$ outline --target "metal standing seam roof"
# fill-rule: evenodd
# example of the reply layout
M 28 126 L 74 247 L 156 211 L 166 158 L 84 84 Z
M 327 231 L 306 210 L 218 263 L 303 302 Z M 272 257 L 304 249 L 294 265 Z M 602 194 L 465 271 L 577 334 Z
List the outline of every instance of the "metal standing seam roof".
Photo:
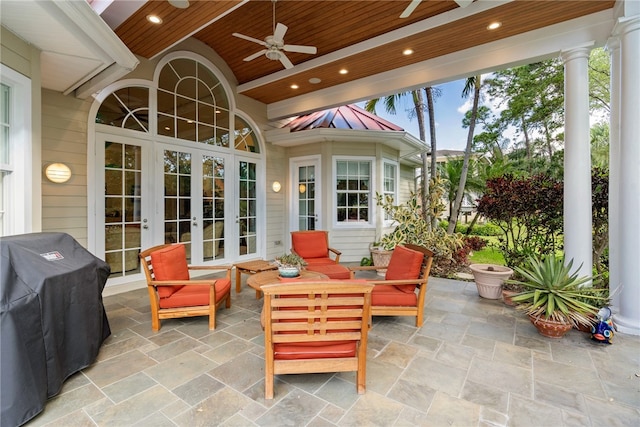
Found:
M 318 128 L 353 129 L 358 130 L 404 131 L 404 129 L 365 110 L 354 104 L 350 104 L 297 117 L 282 127 L 289 127 L 291 132 L 307 130 Z

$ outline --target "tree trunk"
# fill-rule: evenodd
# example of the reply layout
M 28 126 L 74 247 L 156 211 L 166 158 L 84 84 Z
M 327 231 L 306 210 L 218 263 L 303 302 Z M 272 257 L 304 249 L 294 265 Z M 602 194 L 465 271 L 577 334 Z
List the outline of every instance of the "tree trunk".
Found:
M 522 120 L 522 127 L 525 143 L 525 147 L 527 162 L 529 166 L 530 169 L 531 167 L 531 157 L 532 159 L 531 150 L 531 143 L 529 138 L 527 126 L 525 117 L 523 115 Z
M 450 235 L 454 233 L 465 190 L 470 158 L 472 149 L 474 132 L 477 116 L 481 84 L 481 76 L 475 76 L 474 88 L 473 103 L 469 125 L 467 140 L 460 179 L 453 207 L 450 213 L 449 222 L 447 232 Z
M 426 130 L 424 113 L 425 107 L 424 99 L 421 88 L 414 92 L 414 103 L 419 129 L 419 135 L 420 139 L 425 145 L 425 151 L 421 154 L 422 162 L 420 193 L 422 217 L 426 220 L 428 220 L 428 181 L 426 167 L 427 162 L 426 143 Z
M 430 142 L 431 156 L 430 175 L 430 179 L 435 178 L 437 173 L 437 155 L 436 132 L 435 117 L 433 97 L 433 92 L 431 87 L 427 87 L 425 90 L 427 98 L 427 103 L 429 118 Z M 431 230 L 438 226 L 438 219 L 434 215 L 431 219 Z M 423 163 L 423 167 L 426 171 L 426 160 Z
M 548 154 L 549 156 L 549 160 L 551 160 L 553 155 L 552 140 L 549 130 L 548 124 L 545 120 L 544 124 L 545 136 Z

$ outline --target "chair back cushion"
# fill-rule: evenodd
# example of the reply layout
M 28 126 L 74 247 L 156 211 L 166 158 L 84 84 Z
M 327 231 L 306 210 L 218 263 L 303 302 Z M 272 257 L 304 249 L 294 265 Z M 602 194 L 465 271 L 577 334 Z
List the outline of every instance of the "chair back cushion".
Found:
M 159 281 L 176 280 L 189 280 L 189 275 L 185 246 L 182 244 L 168 246 L 167 247 L 151 253 L 151 264 L 153 268 L 154 278 Z M 167 298 L 183 287 L 182 286 L 159 286 L 157 287 L 160 298 Z
M 385 277 L 386 280 L 405 280 L 418 279 L 420 276 L 424 255 L 420 252 L 399 245 L 394 248 L 387 270 Z M 398 289 L 408 293 L 413 293 L 415 288 L 415 284 L 410 284 L 408 285 L 397 285 Z
M 326 232 L 322 231 L 307 231 L 303 232 L 292 232 L 292 248 L 299 256 L 305 259 L 314 258 L 324 258 L 328 257 L 328 252 L 329 252 Z

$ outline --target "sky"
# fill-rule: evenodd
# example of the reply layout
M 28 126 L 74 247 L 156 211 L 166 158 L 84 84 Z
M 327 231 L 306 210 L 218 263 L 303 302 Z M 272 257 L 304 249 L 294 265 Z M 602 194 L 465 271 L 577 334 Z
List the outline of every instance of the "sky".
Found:
M 462 120 L 466 111 L 470 110 L 471 100 L 462 97 L 465 80 L 460 80 L 434 86 L 441 89 L 442 95 L 434 100 L 434 105 L 436 124 L 436 137 L 437 149 L 464 150 L 467 138 L 467 129 L 462 127 Z M 381 117 L 403 128 L 417 138 L 419 138 L 418 122 L 416 117 L 410 117 L 409 110 L 413 109 L 413 103 L 408 97 L 399 104 L 396 104 L 396 115 L 387 113 L 382 103 L 378 104 L 376 114 Z M 357 105 L 364 107 L 364 102 Z M 424 118 L 428 120 L 428 114 Z M 429 143 L 428 135 L 426 143 Z M 427 135 L 429 131 L 427 125 Z M 476 127 L 476 135 L 478 130 Z

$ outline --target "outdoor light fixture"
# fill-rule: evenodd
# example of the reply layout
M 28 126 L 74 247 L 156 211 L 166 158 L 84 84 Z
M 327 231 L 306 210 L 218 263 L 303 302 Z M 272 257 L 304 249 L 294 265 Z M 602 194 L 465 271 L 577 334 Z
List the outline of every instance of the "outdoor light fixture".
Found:
M 277 193 L 281 190 L 281 185 L 279 181 L 274 181 L 272 184 L 272 190 Z
M 65 164 L 61 163 L 53 163 L 48 165 L 45 169 L 45 175 L 51 182 L 58 183 L 65 183 L 70 179 L 71 175 L 71 171 L 69 167 Z

